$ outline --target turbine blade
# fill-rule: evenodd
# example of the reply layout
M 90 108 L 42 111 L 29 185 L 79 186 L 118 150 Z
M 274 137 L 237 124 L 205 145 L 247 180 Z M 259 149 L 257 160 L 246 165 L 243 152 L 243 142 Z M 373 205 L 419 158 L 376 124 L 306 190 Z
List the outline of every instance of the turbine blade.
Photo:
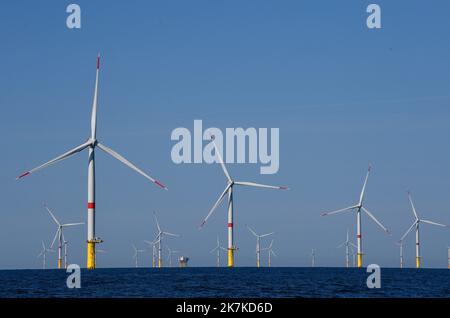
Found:
M 96 138 L 96 127 L 97 111 L 98 91 L 99 74 L 100 64 L 100 54 L 98 54 L 97 60 L 97 64 L 96 75 L 94 92 L 92 108 L 91 119 L 91 137 L 94 141 Z
M 222 251 L 227 251 L 227 249 L 223 247 L 220 247 L 220 249 L 224 250 Z
M 405 233 L 400 239 L 399 241 L 402 242 L 410 232 L 417 223 L 417 221 L 415 221 Z
M 260 235 L 260 238 L 268 236 L 275 234 L 275 232 L 270 232 L 272 233 L 268 233 L 266 234 Z
M 218 157 L 219 161 L 220 164 L 225 175 L 228 180 L 229 181 L 231 182 L 232 180 L 227 169 L 225 165 L 222 157 L 219 150 L 218 149 L 216 144 L 214 141 L 214 136 L 211 136 L 212 143 L 213 143 L 216 155 Z
M 21 174 L 21 175 L 16 178 L 16 180 L 20 179 L 33 173 L 37 171 L 45 168 L 58 162 L 68 158 L 77 153 L 88 147 L 92 143 L 90 140 L 74 148 L 55 158 L 41 165 Z
M 258 237 L 258 234 L 252 229 L 247 225 L 246 226 L 251 233 L 256 237 Z
M 51 217 L 58 226 L 62 225 L 60 223 L 52 212 L 48 206 L 45 203 L 43 204 L 45 209 L 47 210 Z
M 408 190 L 408 196 L 412 209 L 414 215 L 416 219 L 416 220 L 420 218 L 419 217 L 416 211 L 412 198 L 411 194 Z
M 276 253 L 272 250 L 269 251 L 271 252 L 273 256 L 278 257 Z
M 342 243 L 335 248 L 340 248 L 344 246 L 346 243 L 347 242 L 344 242 Z
M 379 221 L 378 221 L 372 213 L 365 208 L 363 206 L 362 209 L 372 220 L 388 234 L 390 234 L 389 230 Z
M 366 175 L 364 183 L 360 194 L 359 205 L 361 205 L 362 204 L 364 199 L 365 191 L 369 176 L 371 169 L 371 165 L 369 164 L 368 170 Z
M 154 216 L 158 231 L 159 231 L 159 233 L 157 237 L 160 237 L 160 233 L 162 232 L 159 224 L 156 212 L 154 212 Z
M 449 225 L 447 225 L 435 222 L 429 220 L 421 219 L 420 222 L 421 222 L 433 225 L 444 227 L 450 227 Z
M 212 253 L 218 249 L 220 247 L 218 246 L 217 246 L 211 250 L 210 253 Z
M 130 168 L 134 170 L 146 178 L 160 187 L 165 190 L 168 190 L 167 187 L 157 180 L 153 178 L 134 165 L 121 155 L 110 148 L 102 144 L 98 143 L 97 146 L 102 150 L 118 160 Z
M 284 190 L 288 190 L 289 188 L 285 186 L 275 186 L 262 184 L 251 182 L 246 182 L 236 181 L 235 184 L 243 186 L 247 186 L 263 188 L 267 188 Z
M 55 234 L 54 238 L 51 245 L 50 244 L 50 248 L 52 248 L 59 234 L 60 229 L 59 227 Z
M 176 237 L 180 237 L 180 235 L 171 233 L 169 232 L 161 232 L 165 235 Z
M 233 184 L 229 183 L 218 199 L 210 210 L 208 214 L 204 219 L 200 225 L 199 228 L 202 228 L 205 224 L 209 218 L 221 202 L 232 185 Z
M 81 225 L 86 224 L 83 222 L 79 222 L 81 223 L 69 223 L 61 225 L 64 227 L 67 227 Z
M 350 211 L 358 207 L 359 206 L 349 206 L 351 207 L 347 207 L 342 209 L 336 210 L 329 212 L 322 213 L 321 216 L 326 216 L 335 214 L 343 212 Z

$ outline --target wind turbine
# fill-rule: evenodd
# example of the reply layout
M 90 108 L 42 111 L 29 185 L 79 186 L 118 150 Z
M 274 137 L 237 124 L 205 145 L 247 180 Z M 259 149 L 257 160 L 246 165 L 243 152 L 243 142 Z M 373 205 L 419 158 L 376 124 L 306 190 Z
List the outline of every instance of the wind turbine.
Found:
M 424 219 L 420 219 L 414 205 L 411 194 L 408 190 L 408 196 L 414 216 L 415 220 L 411 226 L 401 238 L 400 241 L 401 243 L 411 231 L 414 227 L 416 231 L 416 268 L 420 268 L 421 264 L 420 248 L 419 229 L 420 222 L 421 223 L 425 223 L 438 226 L 445 227 L 449 227 L 449 226 Z
M 277 256 L 275 252 L 274 252 L 272 248 L 273 246 L 274 240 L 272 240 L 269 246 L 266 248 L 261 249 L 263 252 L 263 250 L 267 250 L 268 252 L 268 267 L 271 267 L 271 255 L 275 256 L 276 258 Z
M 156 246 L 159 242 L 160 240 L 159 236 L 157 236 L 154 241 L 150 241 L 144 240 L 144 242 L 152 247 L 152 267 L 155 268 L 156 266 Z
M 157 212 L 154 212 L 154 216 L 158 231 L 157 237 L 158 243 L 157 241 L 158 247 L 158 268 L 161 268 L 162 266 L 162 240 L 163 236 L 167 235 L 168 236 L 179 237 L 179 235 L 177 234 L 170 233 L 162 230 L 158 221 L 158 219 L 156 213 Z
M 363 254 L 362 249 L 362 242 L 361 219 L 361 211 L 363 211 L 379 226 L 387 233 L 390 234 L 388 229 L 380 222 L 376 219 L 374 215 L 367 209 L 363 206 L 365 191 L 366 187 L 369 176 L 371 169 L 371 165 L 369 165 L 367 173 L 364 182 L 360 195 L 359 200 L 357 204 L 349 207 L 337 210 L 330 212 L 323 213 L 320 215 L 324 216 L 331 215 L 344 212 L 352 211 L 356 211 L 357 223 L 357 248 L 358 268 L 361 268 L 363 263 L 362 258 Z
M 54 238 L 50 247 L 52 248 L 57 238 L 58 240 L 58 268 L 61 269 L 62 267 L 62 249 L 63 241 L 65 242 L 64 233 L 63 234 L 63 229 L 67 227 L 75 226 L 84 224 L 83 222 L 79 223 L 73 223 L 61 224 L 57 219 L 48 206 L 44 203 L 44 206 L 57 226 L 57 230 L 55 234 Z M 65 259 L 66 264 L 67 266 L 67 247 L 65 243 Z
M 261 253 L 260 240 L 261 238 L 269 236 L 275 233 L 273 232 L 261 235 L 259 235 L 252 229 L 247 225 L 248 230 L 256 237 L 256 248 L 257 266 L 259 269 L 260 265 L 260 251 Z
M 22 174 L 16 178 L 20 179 L 40 170 L 70 157 L 78 153 L 87 148 L 89 152 L 88 163 L 88 201 L 87 205 L 88 217 L 87 227 L 88 225 L 87 238 L 87 269 L 95 269 L 95 244 L 102 243 L 101 239 L 95 236 L 95 152 L 95 148 L 97 147 L 137 172 L 166 191 L 167 189 L 162 183 L 145 173 L 118 153 L 110 148 L 98 142 L 96 135 L 97 117 L 97 109 L 98 89 L 100 62 L 100 55 L 97 56 L 97 64 L 95 84 L 91 118 L 91 134 L 87 141 L 57 157 L 37 167 Z
M 64 268 L 68 269 L 67 268 L 68 264 L 67 258 L 68 240 L 67 242 L 64 238 L 63 242 L 64 248 Z
M 217 243 L 216 247 L 211 250 L 210 253 L 214 253 L 212 252 L 217 251 L 217 267 L 220 267 L 220 250 L 227 251 L 224 247 L 221 246 L 219 240 L 219 236 L 217 236 Z
M 144 253 L 145 251 L 146 250 L 138 249 L 137 249 L 135 245 L 132 245 L 134 252 L 133 257 L 135 260 L 135 266 L 137 269 L 138 265 L 138 254 L 140 253 Z
M 37 258 L 42 257 L 43 259 L 43 269 L 46 269 L 46 253 L 49 252 L 55 252 L 51 249 L 48 249 L 45 245 L 44 241 L 41 241 L 42 245 L 42 249 L 40 253 L 38 254 Z
M 168 251 L 168 255 L 169 267 L 172 267 L 172 255 L 176 253 L 180 253 L 178 252 L 180 251 L 172 250 L 167 246 Z
M 356 248 L 356 245 L 349 241 L 349 230 L 347 229 L 346 241 L 339 245 L 337 248 L 341 248 L 341 247 L 345 246 L 346 256 L 346 267 L 349 268 L 350 266 L 350 262 L 349 257 L 350 255 L 349 250 L 352 246 Z
M 227 194 L 228 196 L 228 261 L 228 267 L 234 267 L 234 252 L 237 248 L 234 244 L 233 219 L 233 189 L 235 185 L 263 188 L 278 189 L 287 190 L 288 188 L 284 186 L 274 186 L 249 182 L 234 181 L 231 177 L 225 165 L 221 155 L 214 141 L 215 136 L 211 136 L 211 140 L 214 146 L 216 155 L 224 173 L 227 179 L 227 185 L 222 193 L 211 209 L 208 214 L 202 222 L 199 228 L 202 228 L 205 224 L 209 218 L 225 197 Z
M 403 254 L 403 248 L 404 242 L 402 241 L 398 242 L 395 243 L 399 246 L 400 260 L 400 268 L 403 268 L 404 263 L 403 259 L 404 261 Z
M 316 250 L 312 249 L 311 256 L 311 267 L 315 267 L 315 251 Z

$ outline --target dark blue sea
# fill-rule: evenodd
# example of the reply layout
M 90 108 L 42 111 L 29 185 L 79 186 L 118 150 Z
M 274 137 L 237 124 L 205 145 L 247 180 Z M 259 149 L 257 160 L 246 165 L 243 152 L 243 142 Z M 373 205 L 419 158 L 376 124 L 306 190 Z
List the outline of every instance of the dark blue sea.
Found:
M 261 297 L 279 298 L 292 297 L 318 297 L 322 298 L 339 297 L 361 298 L 372 297 L 450 297 L 450 269 L 381 269 L 381 289 L 369 289 L 365 283 L 370 274 L 364 269 L 349 268 L 244 268 L 164 268 L 160 269 L 144 268 L 98 269 L 93 271 L 81 270 L 81 289 L 69 289 L 66 285 L 67 273 L 63 270 L 0 270 L 0 297 L 30 297 L 34 298 L 51 297 L 154 297 L 162 298 L 219 297 L 256 298 Z

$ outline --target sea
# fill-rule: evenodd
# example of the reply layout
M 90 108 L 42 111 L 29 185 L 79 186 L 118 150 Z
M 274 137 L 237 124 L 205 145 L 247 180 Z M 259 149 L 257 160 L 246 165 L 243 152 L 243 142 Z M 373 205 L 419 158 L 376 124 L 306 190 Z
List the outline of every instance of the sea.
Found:
M 403 298 L 419 297 L 424 298 L 450 298 L 450 269 L 408 269 L 380 268 L 380 288 L 368 288 L 367 281 L 370 275 L 365 269 L 349 268 L 284 268 L 280 267 L 264 268 L 241 267 L 231 268 L 193 268 L 119 268 L 97 269 L 90 271 L 81 268 L 80 277 L 80 288 L 68 288 L 66 282 L 70 274 L 63 270 L 52 269 L 44 270 L 0 270 L 0 298 L 108 298 L 112 297 L 125 298 L 223 298 L 304 298 L 382 298 L 386 297 Z

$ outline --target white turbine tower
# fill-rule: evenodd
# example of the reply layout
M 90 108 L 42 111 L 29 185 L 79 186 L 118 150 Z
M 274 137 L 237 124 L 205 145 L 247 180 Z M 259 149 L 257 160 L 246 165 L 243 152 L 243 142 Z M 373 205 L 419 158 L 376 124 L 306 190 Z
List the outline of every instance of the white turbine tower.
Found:
M 162 266 L 162 242 L 163 236 L 167 235 L 168 236 L 179 237 L 179 235 L 177 234 L 170 233 L 162 230 L 158 221 L 158 219 L 156 213 L 157 212 L 154 212 L 154 216 L 158 231 L 157 237 L 158 251 L 158 268 L 161 268 Z
M 138 268 L 138 257 L 139 253 L 144 253 L 145 251 L 146 250 L 138 249 L 137 249 L 135 245 L 132 245 L 134 251 L 133 258 L 135 261 L 135 267 Z
M 356 211 L 357 223 L 357 250 L 358 268 L 362 267 L 363 263 L 362 258 L 363 254 L 362 249 L 362 241 L 361 218 L 361 211 L 363 211 L 379 226 L 387 233 L 389 234 L 388 229 L 380 222 L 379 222 L 371 212 L 365 208 L 363 204 L 364 200 L 365 191 L 371 168 L 370 164 L 364 181 L 364 183 L 360 195 L 359 200 L 357 204 L 349 207 L 337 210 L 330 212 L 323 213 L 320 215 L 325 216 L 345 212 Z
M 260 267 L 260 254 L 261 250 L 260 241 L 261 238 L 269 236 L 275 233 L 273 232 L 261 235 L 259 235 L 252 229 L 247 225 L 248 230 L 256 237 L 256 251 L 257 267 Z
M 402 241 L 398 242 L 395 243 L 399 246 L 400 267 L 401 268 L 405 267 L 404 266 L 404 261 L 403 252 L 404 242 Z
M 172 255 L 180 252 L 176 250 L 172 250 L 167 246 L 168 251 L 168 255 L 169 267 L 172 267 Z
M 44 241 L 41 241 L 42 245 L 42 249 L 40 253 L 38 254 L 37 258 L 42 257 L 43 259 L 43 269 L 46 269 L 46 253 L 49 252 L 55 252 L 52 250 L 47 248 L 45 245 Z
M 421 266 L 420 245 L 419 233 L 419 229 L 420 223 L 424 223 L 443 227 L 450 227 L 447 225 L 423 219 L 420 219 L 416 210 L 414 204 L 412 200 L 411 194 L 408 190 L 408 196 L 414 216 L 415 220 L 411 226 L 401 238 L 400 241 L 401 243 L 411 231 L 414 227 L 416 231 L 416 268 L 420 268 Z
M 160 240 L 159 236 L 157 236 L 154 241 L 150 241 L 144 240 L 145 243 L 152 247 L 152 267 L 155 268 L 156 266 L 156 254 L 157 244 L 158 244 Z
M 271 255 L 275 256 L 276 257 L 277 257 L 276 253 L 273 250 L 273 246 L 274 240 L 272 240 L 270 244 L 267 248 L 262 248 L 261 251 L 267 250 L 268 252 L 268 267 L 271 267 Z
M 219 236 L 217 236 L 217 243 L 216 247 L 211 250 L 210 253 L 213 253 L 215 250 L 217 254 L 217 267 L 220 267 L 220 250 L 227 251 L 224 247 L 221 246 L 219 240 Z
M 341 247 L 345 246 L 346 258 L 346 262 L 345 263 L 347 268 L 351 267 L 350 266 L 350 261 L 349 256 L 350 258 L 350 254 L 349 250 L 352 246 L 356 248 L 356 245 L 349 241 L 349 231 L 347 228 L 346 241 L 339 245 L 337 248 L 341 248 Z
M 249 182 L 234 181 L 231 177 L 225 165 L 221 155 L 214 141 L 214 136 L 211 136 L 211 141 L 214 146 L 216 155 L 218 160 L 227 179 L 227 185 L 222 193 L 211 209 L 208 214 L 202 222 L 199 228 L 202 228 L 205 224 L 209 218 L 225 197 L 227 194 L 228 196 L 228 262 L 228 267 L 234 267 L 234 252 L 237 248 L 234 244 L 233 218 L 234 214 L 233 197 L 233 190 L 235 185 L 255 187 L 259 188 L 263 188 L 278 189 L 286 190 L 289 188 L 282 186 L 274 186 Z
M 37 167 L 21 174 L 17 179 L 20 179 L 33 173 L 70 157 L 80 152 L 85 149 L 88 149 L 89 153 L 88 160 L 88 201 L 87 206 L 88 214 L 87 223 L 88 227 L 87 236 L 87 269 L 95 269 L 95 244 L 102 243 L 101 239 L 95 236 L 95 152 L 95 148 L 97 147 L 132 169 L 160 187 L 167 190 L 167 188 L 161 183 L 145 173 L 122 156 L 110 148 L 100 143 L 97 139 L 96 133 L 97 119 L 97 107 L 98 91 L 100 60 L 100 55 L 98 55 L 95 85 L 91 118 L 91 134 L 87 141 L 57 157 Z
M 311 267 L 315 267 L 315 251 L 316 250 L 312 249 L 311 256 Z
M 44 206 L 57 226 L 57 230 L 55 234 L 54 238 L 50 247 L 52 248 L 57 238 L 58 240 L 58 268 L 61 269 L 62 267 L 62 251 L 63 243 L 66 243 L 64 236 L 63 229 L 67 227 L 75 226 L 84 224 L 83 222 L 77 223 L 73 223 L 61 224 L 46 204 L 44 202 Z M 65 266 L 67 266 L 67 248 L 66 244 L 64 244 L 65 246 L 65 262 L 66 262 Z

